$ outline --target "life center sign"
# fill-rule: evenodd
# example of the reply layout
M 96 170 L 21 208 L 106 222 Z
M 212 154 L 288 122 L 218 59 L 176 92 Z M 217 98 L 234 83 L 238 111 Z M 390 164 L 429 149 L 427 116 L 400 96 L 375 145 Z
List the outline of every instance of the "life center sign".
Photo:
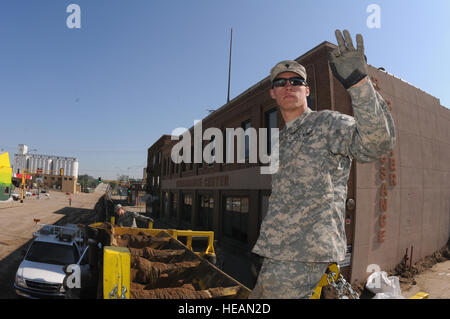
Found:
M 229 179 L 229 175 L 222 175 L 220 176 L 216 176 L 200 177 L 182 180 L 177 180 L 176 183 L 176 187 L 226 187 L 230 185 Z

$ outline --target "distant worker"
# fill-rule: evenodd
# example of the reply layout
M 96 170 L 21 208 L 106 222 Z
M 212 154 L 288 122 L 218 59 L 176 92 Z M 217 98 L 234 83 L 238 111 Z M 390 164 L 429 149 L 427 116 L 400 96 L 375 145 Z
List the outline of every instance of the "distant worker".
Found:
M 149 223 L 149 222 L 153 222 L 153 219 L 149 217 L 144 216 L 136 212 L 127 211 L 123 208 L 121 204 L 117 204 L 114 209 L 115 217 L 116 219 L 115 224 L 119 226 L 126 227 L 131 227 L 135 228 L 137 227 L 136 220 L 137 219 L 141 221 Z
M 70 196 L 69 201 L 69 206 L 71 206 L 72 198 Z

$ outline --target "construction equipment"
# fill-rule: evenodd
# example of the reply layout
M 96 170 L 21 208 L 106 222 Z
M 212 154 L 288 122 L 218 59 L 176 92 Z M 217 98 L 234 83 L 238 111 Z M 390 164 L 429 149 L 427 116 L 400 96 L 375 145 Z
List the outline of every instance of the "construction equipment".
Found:
M 108 299 L 126 299 L 130 298 L 141 299 L 205 299 L 218 298 L 235 299 L 239 298 L 246 299 L 250 293 L 249 289 L 222 271 L 209 261 L 215 261 L 213 232 L 199 232 L 187 230 L 163 229 L 154 229 L 152 224 L 147 228 L 118 227 L 112 223 L 96 223 L 88 226 L 87 233 L 90 241 L 95 241 L 97 245 L 91 245 L 89 249 L 97 249 L 97 261 L 88 261 L 92 268 L 92 272 L 97 274 L 97 298 Z M 208 243 L 206 249 L 199 251 L 193 251 L 193 239 L 202 237 L 207 239 Z M 186 245 L 180 241 L 181 237 L 186 237 Z

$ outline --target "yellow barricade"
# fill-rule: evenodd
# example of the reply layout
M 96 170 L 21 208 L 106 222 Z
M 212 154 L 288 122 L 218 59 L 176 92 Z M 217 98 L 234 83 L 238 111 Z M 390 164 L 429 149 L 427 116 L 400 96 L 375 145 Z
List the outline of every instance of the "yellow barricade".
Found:
M 103 272 L 103 299 L 130 299 L 130 271 L 131 257 L 129 249 L 124 247 L 119 247 L 105 246 L 104 249 Z

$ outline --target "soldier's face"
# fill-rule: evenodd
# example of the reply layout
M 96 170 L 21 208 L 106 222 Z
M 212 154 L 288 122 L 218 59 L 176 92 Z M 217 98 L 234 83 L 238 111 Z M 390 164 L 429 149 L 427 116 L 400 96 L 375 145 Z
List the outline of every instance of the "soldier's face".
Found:
M 122 216 L 125 212 L 123 208 L 119 208 L 117 213 L 118 213 L 119 216 Z
M 271 97 L 276 101 L 281 110 L 291 111 L 305 109 L 307 105 L 307 96 L 309 96 L 309 87 L 303 85 L 301 86 L 292 86 L 288 80 L 284 87 L 275 87 L 270 90 Z M 277 76 L 277 78 L 287 78 L 298 77 L 299 75 L 295 73 L 291 72 L 286 72 Z

